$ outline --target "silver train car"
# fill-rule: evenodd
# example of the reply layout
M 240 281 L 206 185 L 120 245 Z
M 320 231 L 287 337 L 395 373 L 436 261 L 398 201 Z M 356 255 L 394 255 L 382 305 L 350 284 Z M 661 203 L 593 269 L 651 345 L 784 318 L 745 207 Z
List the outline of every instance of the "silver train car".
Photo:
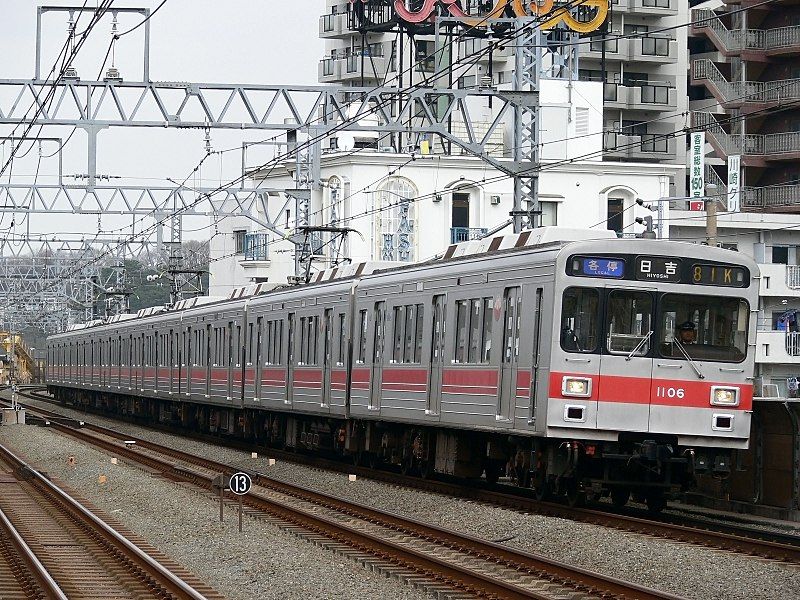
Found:
M 52 336 L 48 341 L 48 387 L 62 402 L 174 424 L 189 429 L 251 440 L 254 444 L 334 452 L 374 466 L 385 462 L 424 476 L 436 473 L 494 481 L 507 474 L 542 497 L 564 495 L 572 502 L 607 494 L 623 505 L 632 494 L 659 511 L 666 499 L 692 486 L 698 474 L 728 475 L 734 450 L 748 447 L 753 393 L 754 346 L 759 274 L 755 262 L 733 251 L 698 246 L 670 241 L 616 238 L 548 241 L 554 236 L 599 237 L 598 232 L 557 231 L 555 227 L 450 247 L 442 259 L 370 273 L 357 269 L 345 278 L 328 271 L 308 286 L 278 288 L 265 293 L 205 304 L 199 298 L 168 309 L 153 309 Z

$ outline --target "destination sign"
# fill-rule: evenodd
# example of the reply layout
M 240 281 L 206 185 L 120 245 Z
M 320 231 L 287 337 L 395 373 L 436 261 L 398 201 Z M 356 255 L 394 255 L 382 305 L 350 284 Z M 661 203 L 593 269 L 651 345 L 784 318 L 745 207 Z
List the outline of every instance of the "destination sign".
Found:
M 717 264 L 693 264 L 691 271 L 691 283 L 699 285 L 711 285 L 729 287 L 747 287 L 748 283 L 746 277 L 747 272 L 744 268 L 731 265 Z
M 678 283 L 681 279 L 681 263 L 680 259 L 669 257 L 668 258 L 660 257 L 641 256 L 636 258 L 635 279 L 642 281 L 657 281 Z
M 625 262 L 620 259 L 616 259 L 593 257 L 579 257 L 573 263 L 573 274 L 596 277 L 623 278 L 625 274 Z
M 628 280 L 653 283 L 717 286 L 722 287 L 747 288 L 751 285 L 750 274 L 746 267 L 725 263 L 708 262 L 698 263 L 693 258 L 681 257 L 626 254 L 614 255 L 571 255 L 566 264 L 566 275 L 577 277 L 589 277 L 620 280 Z

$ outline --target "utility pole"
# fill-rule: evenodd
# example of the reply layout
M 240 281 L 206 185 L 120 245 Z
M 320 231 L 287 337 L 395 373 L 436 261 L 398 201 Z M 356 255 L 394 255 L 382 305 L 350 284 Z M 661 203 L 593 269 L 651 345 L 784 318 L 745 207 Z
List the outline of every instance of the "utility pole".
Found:
M 705 186 L 706 198 L 705 197 L 706 220 L 706 242 L 708 246 L 717 247 L 717 198 L 716 194 L 717 184 L 710 183 Z

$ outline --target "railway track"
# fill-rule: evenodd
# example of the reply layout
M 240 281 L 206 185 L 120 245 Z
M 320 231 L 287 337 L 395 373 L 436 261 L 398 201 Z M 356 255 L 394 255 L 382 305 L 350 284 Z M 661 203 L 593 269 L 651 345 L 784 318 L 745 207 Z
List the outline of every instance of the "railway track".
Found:
M 362 475 L 377 480 L 490 504 L 527 512 L 579 521 L 631 532 L 780 561 L 800 564 L 800 536 L 770 531 L 733 523 L 720 523 L 689 516 L 663 515 L 657 518 L 645 517 L 644 511 L 612 512 L 601 507 L 593 508 L 569 507 L 559 503 L 537 501 L 528 494 L 507 486 L 467 486 L 457 483 L 402 475 L 392 472 L 353 466 L 329 459 L 277 450 L 269 448 L 270 456 L 317 467 Z M 42 394 L 29 392 L 23 395 L 52 404 L 52 399 Z M 90 426 L 102 432 L 105 428 Z
M 369 556 L 385 569 L 451 595 L 503 598 L 575 599 L 610 598 L 665 599 L 674 596 L 528 553 L 320 493 L 274 480 L 260 473 L 251 472 L 255 486 L 243 500 L 249 514 L 264 517 L 300 535 L 319 541 L 320 536 L 358 556 Z M 52 426 L 78 439 L 129 461 L 138 463 L 169 479 L 191 483 L 204 489 L 209 496 L 217 496 L 213 483 L 220 473 L 232 474 L 237 468 L 174 449 L 93 426 L 82 427 L 77 423 L 52 420 Z
M 93 598 L 149 598 L 187 600 L 202 600 L 206 598 L 221 598 L 216 592 L 199 582 L 189 581 L 187 574 L 174 572 L 177 565 L 166 566 L 162 557 L 155 558 L 29 465 L 9 449 L 0 444 L 0 598 L 88 599 Z

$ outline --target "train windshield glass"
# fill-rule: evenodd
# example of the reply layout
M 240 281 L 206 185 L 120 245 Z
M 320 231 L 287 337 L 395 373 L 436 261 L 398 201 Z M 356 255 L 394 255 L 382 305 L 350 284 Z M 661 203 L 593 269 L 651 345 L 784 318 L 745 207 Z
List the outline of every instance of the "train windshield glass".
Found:
M 691 359 L 727 362 L 741 362 L 746 356 L 749 309 L 747 303 L 742 299 L 691 295 L 665 294 L 661 303 L 659 319 L 660 327 L 660 340 L 659 347 L 661 355 L 669 358 L 684 359 L 684 351 Z
M 615 354 L 619 353 L 642 356 L 648 355 L 652 332 L 652 297 L 648 292 L 615 290 L 610 292 L 607 304 L 606 330 L 608 351 Z
M 595 352 L 597 347 L 599 292 L 595 289 L 574 287 L 567 289 L 564 293 L 562 309 L 561 330 L 561 340 L 562 348 L 569 352 Z

